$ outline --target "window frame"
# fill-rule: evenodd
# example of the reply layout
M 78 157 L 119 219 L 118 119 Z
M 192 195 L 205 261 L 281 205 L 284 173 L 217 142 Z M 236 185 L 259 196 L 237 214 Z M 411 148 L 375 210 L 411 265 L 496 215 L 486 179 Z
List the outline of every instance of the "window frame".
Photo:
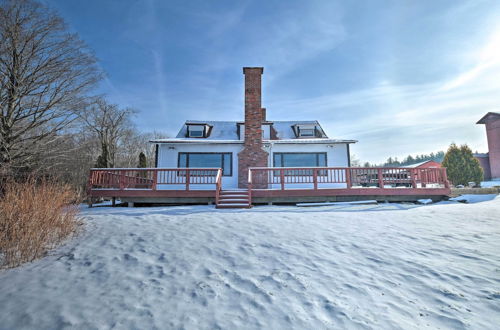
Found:
M 303 128 L 302 130 L 299 126 L 299 137 L 317 137 L 316 130 L 316 128 Z M 305 131 L 311 131 L 311 134 L 309 135 L 304 135 L 303 132 Z
M 207 128 L 205 127 L 208 125 L 204 124 L 187 124 L 187 137 L 192 138 L 206 138 L 206 132 Z M 201 132 L 201 136 L 192 136 L 191 133 L 194 132 Z M 195 127 L 199 127 L 202 129 L 192 129 Z
M 276 155 L 279 155 L 281 159 L 280 161 L 283 169 L 288 167 L 284 166 L 284 160 L 283 155 L 290 154 L 316 154 L 316 166 L 311 167 L 327 167 L 328 163 L 327 152 L 273 152 L 273 167 L 278 168 L 281 168 L 276 166 Z M 309 173 L 307 169 L 305 170 L 294 170 L 293 167 L 289 167 L 292 170 L 285 171 L 286 176 L 312 176 L 312 171 Z M 325 166 L 319 166 L 319 154 L 324 155 L 325 162 Z M 326 175 L 326 171 L 318 171 L 318 175 L 324 176 Z M 299 168 L 305 168 L 311 166 L 296 167 Z M 302 171 L 298 174 L 297 171 Z
M 180 165 L 181 156 L 185 154 L 186 160 L 186 164 L 185 168 L 190 168 L 189 165 L 189 155 L 194 154 L 200 155 L 213 154 L 217 154 L 221 156 L 221 164 L 220 168 L 222 169 L 222 176 L 228 177 L 232 177 L 233 175 L 233 153 L 231 152 L 178 152 L 178 157 L 177 166 L 178 168 L 182 168 Z M 224 155 L 229 155 L 229 174 L 224 174 Z

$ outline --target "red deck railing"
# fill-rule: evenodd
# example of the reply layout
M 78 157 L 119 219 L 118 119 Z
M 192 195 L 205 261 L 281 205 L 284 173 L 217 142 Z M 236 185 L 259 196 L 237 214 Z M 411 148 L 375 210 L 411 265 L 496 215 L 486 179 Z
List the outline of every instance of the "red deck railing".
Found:
M 448 182 L 445 168 L 405 168 L 401 167 L 365 168 L 353 168 L 341 167 L 337 168 L 329 167 L 306 167 L 300 168 L 250 168 L 249 173 L 252 189 L 278 189 L 282 190 L 293 189 L 294 186 L 306 185 L 315 190 L 323 188 L 327 188 L 332 189 L 332 185 L 336 185 L 340 188 L 367 188 L 371 187 L 386 188 L 449 188 L 449 182 Z
M 416 195 L 449 195 L 449 182 L 444 168 L 404 168 L 400 167 L 382 168 L 315 167 L 294 168 L 250 168 L 248 175 L 248 195 L 250 199 L 272 196 L 286 198 L 292 196 L 329 196 Z M 116 169 L 91 169 L 89 178 L 88 191 L 90 197 L 138 197 L 153 198 L 157 197 L 172 198 L 180 197 L 185 198 L 197 197 L 202 198 L 214 198 L 218 204 L 220 192 L 223 188 L 222 169 L 218 168 L 138 168 Z
M 151 168 L 134 168 L 118 169 L 114 168 L 112 169 L 91 169 L 88 184 L 90 190 L 106 189 L 117 190 L 136 189 L 155 190 L 161 185 L 179 185 L 179 190 L 184 190 L 189 191 L 191 185 L 212 185 L 220 186 L 222 170 L 217 168 L 177 168 L 173 169 Z

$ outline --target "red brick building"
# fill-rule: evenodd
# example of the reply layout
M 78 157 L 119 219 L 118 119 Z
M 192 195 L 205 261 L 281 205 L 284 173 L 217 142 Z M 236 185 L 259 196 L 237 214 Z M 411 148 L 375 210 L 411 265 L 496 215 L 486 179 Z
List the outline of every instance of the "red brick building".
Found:
M 496 112 L 489 112 L 479 120 L 476 124 L 484 124 L 486 128 L 487 141 L 489 150 L 487 154 L 475 154 L 475 156 L 479 161 L 483 169 L 485 180 L 500 180 L 500 113 Z

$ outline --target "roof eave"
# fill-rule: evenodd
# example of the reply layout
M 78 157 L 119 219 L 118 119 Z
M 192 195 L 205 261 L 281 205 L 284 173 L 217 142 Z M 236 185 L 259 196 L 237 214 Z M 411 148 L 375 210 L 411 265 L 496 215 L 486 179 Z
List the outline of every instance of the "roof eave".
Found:
M 488 120 L 487 121 L 488 116 L 496 116 L 500 118 L 500 113 L 494 112 L 489 112 L 483 116 L 476 124 L 486 124 Z
M 353 144 L 359 142 L 356 140 L 347 140 L 325 139 L 311 139 L 307 140 L 303 139 L 287 139 L 283 140 L 263 140 L 263 144 L 270 144 L 274 143 L 281 144 Z M 172 144 L 176 143 L 185 144 L 183 143 L 200 144 L 238 144 L 242 144 L 245 142 L 242 140 L 202 140 L 198 139 L 194 140 L 172 139 L 163 139 L 161 140 L 149 140 L 150 143 L 168 143 Z

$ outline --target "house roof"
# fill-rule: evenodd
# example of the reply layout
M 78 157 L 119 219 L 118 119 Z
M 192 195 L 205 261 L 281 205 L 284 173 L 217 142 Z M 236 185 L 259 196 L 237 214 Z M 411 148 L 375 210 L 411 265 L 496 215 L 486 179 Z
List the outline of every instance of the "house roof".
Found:
M 500 113 L 498 112 L 489 112 L 483 116 L 476 124 L 485 124 L 489 121 L 493 119 L 500 119 Z
M 200 144 L 207 143 L 243 143 L 238 134 L 238 126 L 243 124 L 243 122 L 231 121 L 210 121 L 188 120 L 182 127 L 175 138 L 161 139 L 152 140 L 153 143 L 196 143 Z M 262 124 L 271 124 L 276 133 L 277 139 L 273 139 L 271 143 L 354 143 L 358 141 L 352 140 L 331 139 L 327 137 L 318 121 L 312 121 L 267 121 Z M 297 139 L 293 127 L 295 125 L 313 125 L 319 128 L 324 138 L 301 139 Z M 205 138 L 187 138 L 187 124 L 205 124 L 211 127 L 209 136 Z M 269 143 L 269 140 L 264 140 L 264 143 Z
M 410 168 L 416 168 L 430 162 L 433 162 L 440 163 L 433 160 L 426 160 L 428 161 L 424 161 L 419 163 L 403 166 L 403 167 Z
M 168 138 L 164 139 L 158 139 L 150 140 L 150 142 L 155 143 L 160 143 L 201 144 L 242 144 L 245 142 L 242 140 L 223 140 L 203 138 L 204 139 L 196 138 Z M 293 139 L 269 140 L 263 140 L 263 144 L 326 144 L 353 143 L 359 142 L 356 140 L 332 139 L 328 138 L 298 139 Z

